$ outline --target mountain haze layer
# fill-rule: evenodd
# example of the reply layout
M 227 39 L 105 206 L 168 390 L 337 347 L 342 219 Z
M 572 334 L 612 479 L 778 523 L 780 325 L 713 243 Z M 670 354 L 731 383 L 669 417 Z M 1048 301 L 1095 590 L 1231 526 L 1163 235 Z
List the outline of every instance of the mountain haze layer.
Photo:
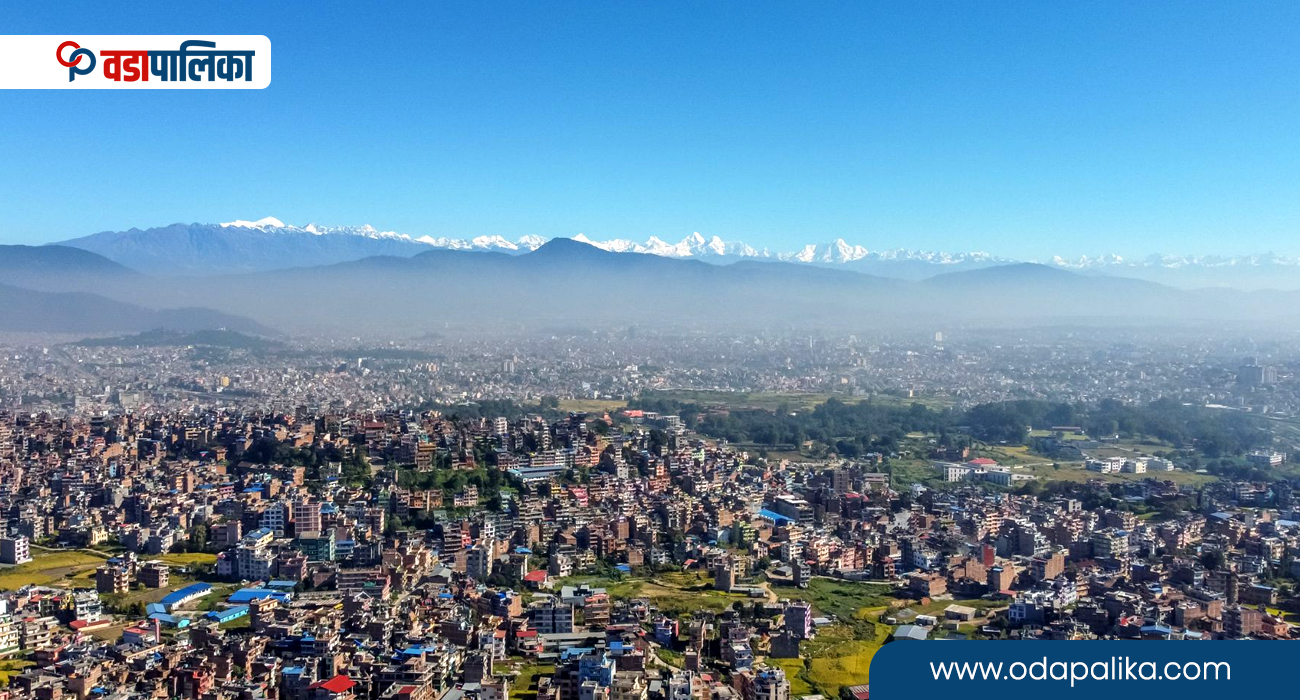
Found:
M 254 272 L 152 275 L 111 267 L 115 274 L 95 277 L 64 276 L 31 280 L 32 289 L 86 292 L 138 307 L 180 306 L 210 309 L 226 316 L 205 319 L 201 328 L 228 327 L 239 331 L 235 318 L 293 334 L 373 334 L 379 337 L 412 337 L 434 332 L 483 333 L 585 329 L 596 330 L 635 325 L 701 329 L 797 329 L 850 332 L 971 326 L 1003 328 L 1043 324 L 1176 326 L 1283 325 L 1300 320 L 1300 292 L 1186 291 L 1143 280 L 1085 274 L 1047 265 L 1016 263 L 955 271 L 915 281 L 866 274 L 847 267 L 746 258 L 726 264 L 631 252 L 613 252 L 578 240 L 554 239 L 533 250 L 499 252 L 430 247 L 413 256 L 381 255 L 330 264 Z M 0 269 L 11 259 L 67 255 L 56 246 L 0 251 Z M 113 266 L 111 260 L 85 258 L 90 267 Z M 96 300 L 70 297 L 68 303 L 91 304 Z M 19 300 L 20 304 L 37 305 L 39 300 Z

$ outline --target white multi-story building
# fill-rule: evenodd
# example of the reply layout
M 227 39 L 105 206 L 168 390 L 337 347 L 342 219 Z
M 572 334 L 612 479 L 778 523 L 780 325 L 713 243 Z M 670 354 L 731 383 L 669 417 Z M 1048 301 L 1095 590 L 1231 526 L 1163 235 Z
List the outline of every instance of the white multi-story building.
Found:
M 270 530 L 276 536 L 284 537 L 286 530 L 287 522 L 285 505 L 280 503 L 271 503 L 262 513 L 259 522 L 259 528 Z
M 30 550 L 30 543 L 27 537 L 20 535 L 14 537 L 0 538 L 0 563 L 14 565 L 32 561 Z
M 20 649 L 20 638 L 19 627 L 15 622 L 12 615 L 4 614 L 0 616 L 0 654 L 6 654 Z

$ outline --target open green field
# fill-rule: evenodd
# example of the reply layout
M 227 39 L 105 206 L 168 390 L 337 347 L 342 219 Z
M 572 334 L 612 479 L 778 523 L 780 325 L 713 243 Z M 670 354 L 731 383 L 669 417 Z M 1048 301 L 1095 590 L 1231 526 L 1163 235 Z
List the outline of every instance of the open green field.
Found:
M 216 561 L 216 555 L 211 553 L 195 552 L 190 553 L 170 553 L 147 557 L 143 557 L 144 560 L 160 560 L 173 567 L 186 567 L 198 565 L 214 565 Z
M 121 608 L 138 602 L 146 605 L 159 602 L 168 594 L 196 582 L 193 577 L 178 575 L 172 575 L 169 579 L 168 585 L 161 588 L 135 588 L 124 593 L 102 595 L 103 600 L 116 608 Z M 234 587 L 225 584 L 214 584 L 214 592 L 221 594 L 220 599 L 227 598 Z M 199 601 L 206 600 L 206 596 Z
M 646 579 L 631 576 L 616 578 L 592 575 L 577 575 L 556 579 L 553 588 L 557 593 L 561 586 L 587 586 L 593 588 L 603 588 L 611 598 L 620 599 L 627 599 L 637 597 Z
M 781 666 L 792 680 L 792 694 L 818 693 L 830 698 L 839 697 L 840 687 L 868 683 L 871 658 L 889 636 L 892 627 L 875 621 L 882 612 L 895 604 L 891 586 L 820 578 L 814 578 L 806 589 L 773 586 L 772 591 L 782 598 L 808 600 L 819 615 L 835 616 L 836 624 L 818 630 L 816 638 L 803 643 L 800 650 L 802 659 L 773 659 L 768 662 Z M 796 677 L 810 689 L 802 693 L 793 691 Z
M 184 607 L 204 611 L 209 611 L 217 609 L 220 603 L 224 602 L 228 597 L 238 589 L 238 585 L 232 584 L 212 583 L 213 590 L 206 595 L 189 604 Z
M 251 627 L 251 619 L 249 615 L 243 615 L 243 616 L 227 622 L 220 623 L 219 627 L 224 630 L 229 630 L 246 629 Z
M 703 406 L 719 405 L 734 409 L 748 408 L 753 409 L 774 410 L 783 405 L 798 410 L 807 409 L 824 402 L 833 395 L 847 402 L 859 401 L 847 396 L 823 393 L 771 392 L 759 392 L 755 393 L 739 392 L 694 390 L 669 390 L 654 392 L 655 397 L 661 397 L 686 403 L 693 403 Z
M 1300 613 L 1290 612 L 1285 611 L 1278 608 L 1268 607 L 1267 611 L 1269 614 L 1290 624 L 1300 624 Z
M 1084 441 L 1090 439 L 1087 435 L 1076 433 L 1065 433 L 1060 439 L 1063 441 Z M 1046 438 L 1053 437 L 1054 433 L 1051 430 L 1040 429 L 1036 430 L 1032 430 L 1028 433 L 1031 438 Z
M 136 621 L 129 621 L 96 628 L 86 631 L 88 635 L 104 641 L 115 642 L 120 639 L 124 630 Z
M 975 608 L 979 617 L 991 611 L 999 610 L 1007 607 L 1007 602 L 979 599 L 970 600 L 933 600 L 925 605 L 911 605 L 907 608 L 919 615 L 929 615 L 943 617 L 943 611 L 949 606 L 954 604 L 968 607 Z
M 806 589 L 773 586 L 772 591 L 781 598 L 808 600 L 818 614 L 833 616 L 842 622 L 851 624 L 853 620 L 858 619 L 862 610 L 888 607 L 894 600 L 891 587 L 887 585 L 819 578 L 813 578 Z
M 4 660 L 0 660 L 0 687 L 8 686 L 12 677 L 23 672 L 24 669 L 35 665 L 34 662 L 20 659 L 8 659 Z
M 871 660 L 889 636 L 891 628 L 885 625 L 871 623 L 874 632 L 870 638 L 863 639 L 858 628 L 839 625 L 819 630 L 816 639 L 803 643 L 801 653 L 806 660 L 806 668 L 801 677 L 817 692 L 829 698 L 838 698 L 842 687 L 868 683 Z
M 539 678 L 552 676 L 557 668 L 553 665 L 536 665 L 524 664 L 512 680 L 509 695 L 510 700 L 535 700 L 537 696 L 537 682 Z
M 669 666 L 675 668 L 682 668 L 684 665 L 684 654 L 680 652 L 664 648 L 659 648 L 654 652 L 661 662 Z
M 749 602 L 754 600 L 743 594 L 722 592 L 713 589 L 713 578 L 700 571 L 685 572 L 670 572 L 649 576 L 626 577 L 617 579 L 597 576 L 574 576 L 561 579 L 556 588 L 562 585 L 586 585 L 598 588 L 604 588 L 611 598 L 620 599 L 647 598 L 663 613 L 673 615 L 687 615 L 697 610 L 720 612 L 731 607 L 736 601 Z
M 87 550 L 54 550 L 32 547 L 33 561 L 12 567 L 0 568 L 0 590 L 12 590 L 29 585 L 52 585 L 67 580 L 67 585 L 85 586 L 88 579 L 93 586 L 93 571 L 107 559 L 107 555 L 91 553 Z M 89 572 L 90 578 L 85 575 Z
M 623 400 L 577 399 L 559 399 L 559 410 L 569 412 L 580 412 L 598 414 L 605 412 L 614 412 L 626 407 L 627 402 Z
M 972 451 L 972 458 L 983 457 L 992 459 L 1003 465 L 1014 467 L 1031 464 L 1040 464 L 1046 462 L 1051 463 L 1050 459 L 1031 453 L 1027 446 L 991 446 L 977 445 Z
M 793 698 L 816 693 L 807 679 L 807 672 L 806 663 L 803 658 L 781 659 L 768 658 L 763 662 L 768 666 L 780 667 L 785 673 L 790 685 L 790 693 Z
M 703 406 L 719 405 L 734 409 L 748 408 L 752 409 L 773 410 L 783 406 L 796 410 L 807 410 L 832 398 L 848 403 L 856 403 L 867 401 L 882 405 L 895 405 L 908 406 L 919 403 L 933 409 L 947 407 L 951 402 L 935 397 L 910 397 L 887 394 L 878 394 L 870 396 L 852 396 L 845 394 L 818 392 L 741 392 L 690 390 L 665 390 L 653 392 L 655 396 Z

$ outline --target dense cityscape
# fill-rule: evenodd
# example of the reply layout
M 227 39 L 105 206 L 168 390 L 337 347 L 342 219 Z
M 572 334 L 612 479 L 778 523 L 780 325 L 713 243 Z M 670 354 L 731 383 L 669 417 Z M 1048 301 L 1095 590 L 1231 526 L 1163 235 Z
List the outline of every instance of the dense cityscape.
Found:
M 1300 618 L 1295 452 L 1300 360 L 1285 339 L 1137 338 L 1137 332 L 978 331 L 870 338 L 780 334 L 671 334 L 628 327 L 616 331 L 534 337 L 317 344 L 218 331 L 77 339 L 28 333 L 5 336 L 0 361 L 0 650 L 8 697 L 534 700 L 775 700 L 868 697 L 870 658 L 882 644 L 925 639 L 1287 639 Z

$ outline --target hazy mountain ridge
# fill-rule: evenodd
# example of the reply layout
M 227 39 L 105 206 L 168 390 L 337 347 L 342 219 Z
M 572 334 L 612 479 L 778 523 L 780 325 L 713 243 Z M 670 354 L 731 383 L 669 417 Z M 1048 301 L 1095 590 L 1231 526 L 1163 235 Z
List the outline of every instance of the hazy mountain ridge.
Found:
M 157 310 L 85 292 L 46 292 L 0 284 L 0 331 L 84 334 L 139 332 L 155 329 L 165 329 L 177 331 L 194 331 L 214 329 L 229 329 L 245 333 L 270 334 L 269 329 L 250 319 L 205 308 L 181 308 Z
M 175 306 L 202 307 L 295 333 L 373 332 L 407 337 L 453 326 L 464 331 L 564 327 L 598 328 L 631 324 L 745 328 L 799 327 L 865 331 L 877 328 L 972 324 L 1002 327 L 1048 323 L 1129 324 L 1152 320 L 1165 324 L 1278 324 L 1300 320 L 1300 293 L 1206 289 L 1190 291 L 1144 280 L 1089 274 L 1029 262 L 957 270 L 918 281 L 871 275 L 849 267 L 745 258 L 722 266 L 697 259 L 609 251 L 573 239 L 554 239 L 533 251 L 514 253 L 432 248 L 414 256 L 373 256 L 324 265 L 224 274 L 152 275 L 129 272 L 99 277 L 54 277 L 40 288 L 69 284 L 63 289 L 87 291 L 138 307 Z M 15 256 L 64 255 L 56 246 L 10 252 Z M 165 325 L 141 322 L 123 332 Z M 233 323 L 210 321 L 204 327 L 233 327 Z M 0 270 L 6 253 L 0 250 Z
M 176 330 L 164 328 L 154 328 L 143 332 L 122 336 L 100 337 L 85 339 L 72 344 L 84 347 L 145 347 L 198 346 L 259 351 L 264 351 L 283 347 L 281 343 L 262 337 L 225 329 Z
M 0 245 L 0 283 L 46 291 L 91 291 L 110 281 L 140 277 L 139 273 L 98 254 L 72 247 L 54 245 L 40 246 Z
M 556 239 L 529 253 L 511 254 L 435 249 L 413 257 L 380 256 L 330 265 L 190 279 L 183 284 L 157 277 L 152 287 L 130 284 L 120 290 L 137 303 L 164 293 L 178 303 L 212 305 L 225 311 L 251 316 L 269 325 L 289 329 L 361 329 L 415 336 L 450 324 L 463 329 L 551 327 L 556 324 L 594 328 L 633 323 L 756 328 L 789 326 L 863 330 L 953 323 L 1010 325 L 1081 320 L 1096 324 L 1157 320 L 1170 323 L 1270 322 L 1278 318 L 1293 318 L 1297 293 L 1270 294 L 1209 290 L 1190 292 L 1142 280 L 1087 275 L 1048 266 L 1026 263 L 957 271 L 919 282 L 874 276 L 851 270 L 777 261 L 744 261 L 718 266 L 700 260 L 611 252 L 568 239 Z

